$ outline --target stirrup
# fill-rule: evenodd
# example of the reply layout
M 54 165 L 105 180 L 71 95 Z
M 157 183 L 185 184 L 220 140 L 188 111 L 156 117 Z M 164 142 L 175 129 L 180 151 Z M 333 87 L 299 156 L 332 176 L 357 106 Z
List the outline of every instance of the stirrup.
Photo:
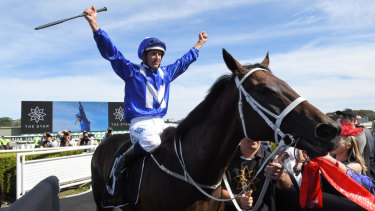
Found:
M 107 192 L 111 195 L 114 195 L 115 186 L 118 174 L 117 176 L 116 174 L 116 170 L 118 166 L 116 165 L 118 165 L 118 161 L 122 158 L 122 154 L 120 157 L 116 158 L 116 161 L 115 159 L 114 164 L 110 173 L 109 177 L 109 181 L 106 185 Z M 111 183 L 113 184 L 110 184 Z M 111 185 L 108 185 L 109 184 Z
M 111 195 L 113 196 L 115 192 L 116 182 L 118 177 L 119 178 L 123 173 L 123 172 L 127 170 L 127 167 L 125 167 L 125 164 L 127 155 L 131 153 L 134 148 L 134 145 L 133 145 L 129 147 L 129 149 L 121 155 L 115 159 L 114 163 L 109 176 L 109 181 L 106 185 L 107 192 Z M 119 169 L 119 168 L 123 168 L 124 169 Z M 121 166 L 119 165 L 122 164 Z

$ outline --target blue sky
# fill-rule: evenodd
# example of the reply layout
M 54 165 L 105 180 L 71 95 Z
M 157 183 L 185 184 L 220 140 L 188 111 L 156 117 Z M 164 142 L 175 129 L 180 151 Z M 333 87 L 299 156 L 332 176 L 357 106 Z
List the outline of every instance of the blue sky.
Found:
M 375 0 L 315 0 L 307 1 L 291 0 L 287 1 L 267 0 L 194 0 L 185 1 L 173 0 L 148 1 L 100 0 L 93 1 L 53 0 L 13 1 L 5 0 L 0 2 L 3 11 L 0 15 L 1 32 L 0 67 L 0 96 L 2 100 L 0 104 L 0 117 L 21 118 L 21 101 L 71 101 L 118 102 L 123 101 L 124 83 L 112 70 L 110 64 L 100 56 L 92 36 L 92 31 L 84 18 L 75 19 L 64 23 L 40 30 L 33 30 L 38 26 L 61 19 L 80 14 L 87 7 L 93 5 L 97 8 L 107 7 L 109 11 L 99 13 L 98 21 L 101 28 L 105 30 L 126 58 L 136 63 L 140 62 L 137 56 L 137 48 L 143 38 L 149 36 L 157 37 L 167 43 L 167 52 L 161 64 L 169 64 L 181 56 L 197 42 L 199 31 L 206 31 L 209 37 L 207 43 L 201 50 L 199 58 L 188 70 L 171 84 L 169 111 L 165 118 L 178 120 L 185 117 L 205 96 L 209 88 L 219 76 L 225 73 L 229 73 L 223 61 L 221 52 L 223 47 L 242 63 L 254 63 L 262 61 L 268 51 L 270 55 L 270 67 L 275 75 L 284 80 L 302 96 L 325 113 L 347 108 L 375 110 L 375 98 L 372 92 L 375 85 Z

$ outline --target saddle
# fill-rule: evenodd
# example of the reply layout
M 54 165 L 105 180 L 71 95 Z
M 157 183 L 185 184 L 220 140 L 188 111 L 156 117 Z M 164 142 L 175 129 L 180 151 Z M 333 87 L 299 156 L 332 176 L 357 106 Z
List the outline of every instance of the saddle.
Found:
M 131 204 L 136 204 L 138 200 L 139 189 L 141 182 L 143 172 L 143 168 L 146 156 L 141 159 L 136 160 L 127 167 L 126 174 L 122 168 L 120 175 L 116 178 L 108 178 L 106 186 L 106 190 L 103 195 L 101 203 L 103 208 L 119 208 Z M 116 152 L 113 160 L 111 172 L 116 170 L 115 161 L 129 149 L 133 145 L 129 139 L 120 146 Z M 111 189 L 111 191 L 107 191 Z M 113 194 L 110 193 L 113 192 Z

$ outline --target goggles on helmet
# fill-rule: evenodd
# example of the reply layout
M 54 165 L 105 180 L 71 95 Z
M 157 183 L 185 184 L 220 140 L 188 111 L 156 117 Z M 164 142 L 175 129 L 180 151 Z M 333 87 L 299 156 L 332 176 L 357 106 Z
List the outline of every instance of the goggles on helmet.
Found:
M 163 54 L 164 54 L 166 50 L 166 46 L 165 43 L 156 38 L 145 38 L 141 43 L 138 50 L 138 56 L 141 60 L 143 59 L 143 55 L 145 51 L 152 50 L 159 50 L 163 52 Z

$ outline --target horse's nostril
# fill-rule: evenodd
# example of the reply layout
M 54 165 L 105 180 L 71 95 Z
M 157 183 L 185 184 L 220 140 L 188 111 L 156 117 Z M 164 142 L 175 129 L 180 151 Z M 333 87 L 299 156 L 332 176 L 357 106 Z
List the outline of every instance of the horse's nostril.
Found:
M 322 123 L 324 124 L 319 124 L 316 128 L 316 137 L 320 139 L 326 140 L 330 140 L 334 138 L 338 135 L 341 130 L 339 125 L 335 125 L 331 123 Z

